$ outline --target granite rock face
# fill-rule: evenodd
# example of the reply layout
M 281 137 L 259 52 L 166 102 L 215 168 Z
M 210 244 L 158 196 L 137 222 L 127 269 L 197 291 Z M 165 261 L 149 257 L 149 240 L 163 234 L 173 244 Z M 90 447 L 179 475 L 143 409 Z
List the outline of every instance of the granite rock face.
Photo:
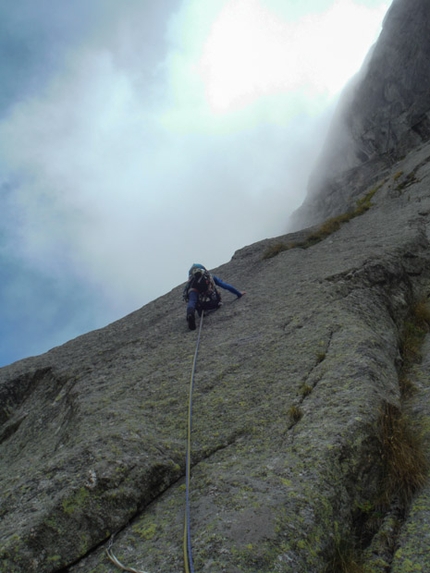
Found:
M 339 177 L 344 187 L 322 188 L 318 206 L 331 217 L 348 206 L 349 216 L 244 247 L 214 273 L 248 293 L 238 300 L 226 292 L 222 308 L 203 319 L 194 383 L 191 443 L 190 524 L 195 572 L 213 573 L 338 573 L 340 556 L 352 572 L 403 573 L 430 571 L 428 536 L 430 517 L 430 487 L 426 476 L 430 434 L 428 300 L 430 289 L 430 144 L 426 139 L 426 94 L 413 83 L 398 82 L 394 70 L 405 55 L 391 26 L 426 26 L 428 8 L 424 2 L 396 0 L 384 25 L 385 47 L 375 47 L 360 98 L 368 98 L 368 115 L 358 109 L 348 117 L 357 147 L 346 149 L 349 168 Z M 106 557 L 109 546 L 125 566 L 152 573 L 177 573 L 184 570 L 183 545 L 185 494 L 184 484 L 190 381 L 199 332 L 187 330 L 181 286 L 105 328 L 91 332 L 49 352 L 0 369 L 0 573 L 112 573 L 119 569 Z M 376 58 L 392 69 L 392 84 L 369 75 Z M 417 78 L 427 44 L 416 31 L 415 61 Z M 372 123 L 383 125 L 388 116 L 393 129 L 385 139 Z M 381 99 L 392 102 L 392 115 L 377 112 Z
M 222 309 L 204 318 L 194 387 L 191 471 L 191 533 L 195 571 L 314 573 L 329 571 L 337 548 L 349 542 L 376 572 L 430 570 L 421 529 L 430 517 L 430 488 L 421 488 L 408 506 L 399 511 L 396 495 L 381 504 L 386 476 L 385 455 L 379 432 L 381 413 L 387 405 L 411 416 L 428 438 L 430 417 L 427 342 L 423 361 L 410 376 L 416 391 L 406 402 L 401 395 L 402 335 L 413 306 L 430 292 L 430 145 L 425 145 L 412 152 L 380 181 L 369 209 L 318 242 L 304 248 L 309 229 L 242 248 L 215 273 L 248 293 L 239 301 L 226 292 Z M 181 286 L 112 325 L 78 338 L 43 355 L 18 362 L 0 370 L 1 414 L 0 572 L 5 573 L 96 573 L 116 571 L 105 552 L 111 534 L 116 532 L 113 549 L 122 563 L 151 573 L 183 571 L 182 539 L 185 498 L 184 482 L 189 384 L 197 337 L 186 325 Z M 277 250 L 279 243 L 292 248 Z
M 345 90 L 335 114 L 325 147 L 310 181 L 307 200 L 293 218 L 293 226 L 305 226 L 319 222 L 350 207 L 355 197 L 380 176 L 381 170 L 390 167 L 412 149 L 430 139 L 430 4 L 425 0 L 394 0 L 385 18 L 379 39 L 369 54 L 362 69 Z

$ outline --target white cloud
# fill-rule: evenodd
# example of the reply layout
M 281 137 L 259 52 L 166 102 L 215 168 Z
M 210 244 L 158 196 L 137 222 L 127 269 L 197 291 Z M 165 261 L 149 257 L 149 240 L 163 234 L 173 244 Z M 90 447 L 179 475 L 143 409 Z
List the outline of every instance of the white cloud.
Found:
M 309 99 L 326 95 L 333 97 L 361 64 L 370 44 L 374 40 L 378 25 L 389 4 L 385 3 L 376 10 L 358 4 L 352 0 L 336 0 L 324 14 L 310 14 L 297 21 L 282 17 L 260 0 L 233 0 L 227 2 L 212 27 L 199 63 L 199 72 L 206 86 L 208 100 L 213 110 L 221 112 L 236 109 L 252 104 L 255 100 L 278 93 L 287 94 L 290 98 L 292 93 L 307 94 Z
M 53 275 L 66 271 L 84 281 L 106 301 L 110 316 L 129 311 L 183 282 L 189 265 L 198 259 L 211 268 L 229 259 L 234 250 L 259 239 L 283 232 L 289 214 L 303 200 L 308 173 L 322 142 L 331 106 L 339 89 L 356 70 L 375 36 L 387 3 L 371 9 L 350 0 L 337 0 L 324 15 L 288 18 L 278 2 L 253 0 L 210 1 L 188 0 L 170 22 L 166 44 L 158 46 L 158 59 L 151 52 L 150 67 L 145 59 L 149 46 L 141 39 L 138 20 L 146 15 L 137 8 L 121 14 L 119 27 L 110 21 L 111 36 L 100 32 L 96 39 L 70 52 L 63 69 L 37 97 L 18 103 L 0 126 L 0 149 L 4 166 L 20 180 L 12 202 L 17 229 L 13 244 L 21 255 Z M 169 272 L 156 273 L 160 266 Z

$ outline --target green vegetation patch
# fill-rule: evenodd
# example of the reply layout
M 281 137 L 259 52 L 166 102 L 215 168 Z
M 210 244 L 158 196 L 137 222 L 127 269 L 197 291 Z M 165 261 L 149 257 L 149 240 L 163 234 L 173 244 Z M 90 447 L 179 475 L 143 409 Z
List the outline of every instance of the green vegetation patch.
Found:
M 328 551 L 326 564 L 323 573 L 370 573 L 370 572 L 361 561 L 354 545 L 351 540 L 351 536 L 344 537 L 338 534 L 333 537 L 332 543 Z
M 402 192 L 405 188 L 413 184 L 419 182 L 416 176 L 416 172 L 419 167 L 418 165 L 416 168 L 412 170 L 409 174 L 405 176 L 403 171 L 398 171 L 393 177 L 393 181 L 397 184 L 395 189 Z M 403 181 L 399 181 L 402 176 L 404 176 Z
M 303 412 L 300 407 L 296 405 L 292 405 L 288 410 L 288 414 L 291 424 L 295 424 L 300 421 L 303 416 Z
M 295 248 L 308 248 L 320 242 L 341 228 L 342 225 L 352 219 L 365 213 L 373 205 L 372 198 L 382 185 L 380 184 L 367 193 L 365 196 L 356 201 L 355 208 L 337 216 L 329 218 L 318 227 L 315 231 L 311 232 L 305 240 L 297 242 L 284 243 L 280 241 L 271 245 L 267 249 L 263 255 L 262 259 L 269 259 L 275 257 L 281 252 Z
M 75 494 L 69 498 L 63 500 L 62 505 L 63 511 L 68 515 L 72 515 L 76 511 L 81 510 L 85 505 L 87 501 L 89 496 L 89 492 L 86 488 L 82 487 Z
M 381 407 L 377 433 L 380 449 L 380 455 L 384 470 L 383 475 L 383 489 L 387 505 L 394 496 L 405 506 L 410 503 L 412 497 L 426 482 L 429 469 L 421 434 L 413 426 L 408 417 L 396 406 L 390 403 L 386 403 Z

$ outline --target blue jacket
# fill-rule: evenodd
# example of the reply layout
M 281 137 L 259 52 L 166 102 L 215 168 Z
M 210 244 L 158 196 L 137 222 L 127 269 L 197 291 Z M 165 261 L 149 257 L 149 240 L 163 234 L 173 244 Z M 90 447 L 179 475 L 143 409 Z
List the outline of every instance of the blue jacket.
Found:
M 230 284 L 226 283 L 219 278 L 214 275 L 212 275 L 214 281 L 216 285 L 224 289 L 229 291 L 234 294 L 238 297 L 239 297 L 243 296 L 241 295 L 243 294 Z

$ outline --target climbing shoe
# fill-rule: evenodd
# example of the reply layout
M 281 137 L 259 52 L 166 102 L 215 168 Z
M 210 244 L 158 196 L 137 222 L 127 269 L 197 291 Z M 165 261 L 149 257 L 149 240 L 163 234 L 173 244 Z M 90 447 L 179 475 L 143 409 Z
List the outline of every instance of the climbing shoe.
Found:
M 195 314 L 194 312 L 190 312 L 187 316 L 187 320 L 189 327 L 190 330 L 194 330 L 196 329 Z

